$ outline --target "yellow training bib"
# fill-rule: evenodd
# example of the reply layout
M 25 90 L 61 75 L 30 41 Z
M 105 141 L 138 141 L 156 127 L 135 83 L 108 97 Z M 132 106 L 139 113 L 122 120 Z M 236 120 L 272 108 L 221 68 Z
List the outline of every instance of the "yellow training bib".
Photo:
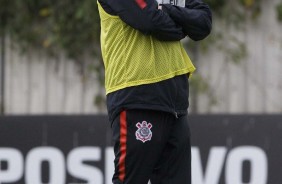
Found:
M 127 87 L 153 83 L 168 79 L 178 75 L 192 73 L 195 69 L 190 59 L 180 41 L 168 42 L 158 40 L 151 36 L 145 35 L 125 23 L 117 16 L 113 16 L 105 12 L 98 1 L 98 5 L 101 21 L 101 45 L 102 53 L 105 69 L 105 86 L 107 94 Z

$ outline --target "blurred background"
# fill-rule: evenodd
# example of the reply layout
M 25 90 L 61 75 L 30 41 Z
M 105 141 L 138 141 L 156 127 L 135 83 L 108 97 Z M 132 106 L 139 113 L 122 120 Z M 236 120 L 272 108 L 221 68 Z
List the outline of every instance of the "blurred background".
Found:
M 98 184 L 110 184 L 113 171 L 113 155 L 111 139 L 111 133 L 106 114 L 104 82 L 104 70 L 100 48 L 100 27 L 96 0 L 75 1 L 71 0 L 0 0 L 0 183 L 27 184 L 77 184 L 81 183 Z M 190 80 L 190 121 L 192 140 L 192 168 L 193 184 L 281 184 L 282 152 L 282 0 L 205 0 L 210 6 L 213 12 L 213 30 L 208 38 L 200 42 L 195 42 L 185 37 L 183 44 L 197 69 Z
M 46 0 L 30 0 L 20 1 L 0 0 L 0 7 L 1 20 L 0 25 L 1 40 L 0 44 L 1 54 L 0 112 L 7 115 L 22 114 L 76 114 L 105 113 L 105 95 L 103 83 L 103 65 L 101 57 L 99 41 L 99 19 L 96 2 L 92 0 L 78 1 L 62 0 L 58 1 Z M 282 59 L 282 0 L 206 0 L 213 10 L 213 32 L 206 40 L 199 42 L 194 42 L 187 38 L 183 42 L 190 56 L 197 68 L 196 73 L 191 80 L 190 112 L 195 114 L 232 113 L 282 113 L 282 107 Z

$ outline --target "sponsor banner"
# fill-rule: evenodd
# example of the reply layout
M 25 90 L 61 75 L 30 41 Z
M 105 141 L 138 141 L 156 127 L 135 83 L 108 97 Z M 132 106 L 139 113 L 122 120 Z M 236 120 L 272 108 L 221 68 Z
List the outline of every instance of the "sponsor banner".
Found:
M 0 184 L 96 184 L 111 184 L 111 179 L 113 172 L 113 161 L 114 157 L 111 139 L 111 130 L 106 116 L 13 116 L 9 117 L 0 117 Z M 251 115 L 235 116 L 213 115 L 205 116 L 190 116 L 189 122 L 192 136 L 192 168 L 193 184 L 282 184 L 282 115 Z M 152 131 L 146 124 L 148 135 Z

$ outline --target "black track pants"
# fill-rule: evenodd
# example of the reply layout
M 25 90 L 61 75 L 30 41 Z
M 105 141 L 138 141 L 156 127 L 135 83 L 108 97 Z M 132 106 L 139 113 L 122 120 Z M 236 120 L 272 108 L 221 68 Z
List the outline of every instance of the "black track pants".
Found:
M 114 121 L 112 127 L 114 144 L 115 160 L 115 172 L 113 178 L 113 184 L 147 184 L 150 179 L 152 184 L 191 184 L 191 151 L 189 127 L 188 128 L 187 115 L 177 118 L 169 113 L 157 111 L 145 110 L 130 110 L 121 112 L 119 116 Z

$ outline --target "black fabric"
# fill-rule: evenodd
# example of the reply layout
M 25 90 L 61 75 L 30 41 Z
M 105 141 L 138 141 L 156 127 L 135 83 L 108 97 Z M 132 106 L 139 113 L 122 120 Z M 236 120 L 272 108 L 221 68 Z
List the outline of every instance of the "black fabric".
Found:
M 121 127 L 120 116 L 117 116 L 114 121 L 112 126 L 115 156 L 115 172 L 113 178 L 113 184 L 147 184 L 150 179 L 152 184 L 191 184 L 191 155 L 190 132 L 187 117 L 188 115 L 177 118 L 169 113 L 159 111 L 145 110 L 128 110 L 126 113 L 127 132 L 126 141 L 125 174 L 124 182 L 119 179 L 119 160 L 121 155 L 120 144 L 120 129 Z M 147 125 L 151 124 L 153 126 L 150 129 L 152 135 L 151 139 L 144 142 L 137 139 L 136 133 L 138 130 L 137 123 L 142 123 L 145 121 Z
M 162 41 L 177 41 L 182 39 L 187 36 L 194 40 L 200 40 L 205 38 L 210 33 L 211 29 L 212 19 L 211 12 L 208 5 L 200 0 L 186 0 L 186 6 L 185 8 L 168 5 L 163 5 L 163 10 L 158 10 L 158 3 L 154 0 L 144 0 L 146 7 L 142 9 L 138 5 L 135 0 L 98 0 L 106 12 L 112 15 L 118 15 L 125 23 L 147 35 L 151 35 L 158 39 Z
M 205 38 L 210 33 L 212 21 L 211 12 L 207 4 L 204 3 L 200 0 L 186 0 L 186 7 L 184 8 L 177 7 L 170 5 L 162 5 L 164 10 L 157 10 L 157 2 L 154 0 L 144 0 L 146 7 L 142 8 L 139 7 L 135 0 L 99 0 L 104 10 L 110 14 L 119 16 L 124 22 L 145 34 L 151 35 L 160 40 L 167 41 L 183 39 L 183 34 L 188 36 L 194 40 L 199 40 Z M 188 81 L 186 76 L 184 75 L 154 84 L 143 85 L 124 89 L 111 93 L 107 95 L 107 106 L 110 122 L 123 109 L 146 109 L 159 110 L 180 115 L 187 113 L 188 103 Z
M 154 0 L 143 1 L 146 3 L 146 7 L 142 9 L 135 0 L 99 0 L 100 3 L 105 11 L 110 14 L 117 15 L 127 24 L 135 29 L 136 29 L 147 35 L 151 35 L 160 40 L 165 41 L 178 41 L 186 37 L 182 30 L 182 27 L 176 24 L 172 18 L 166 13 L 164 11 L 158 10 L 158 5 L 156 1 Z
M 128 109 L 146 109 L 157 110 L 161 111 L 168 112 L 176 116 L 181 116 L 187 114 L 187 109 L 189 105 L 188 99 L 189 95 L 189 88 L 188 77 L 185 73 L 185 75 L 176 76 L 176 77 L 156 83 L 130 87 L 111 93 L 107 95 L 107 105 L 109 118 L 110 122 L 123 110 Z
M 162 9 L 169 14 L 172 19 L 179 25 L 182 27 L 185 34 L 195 41 L 198 41 L 203 39 L 210 34 L 212 27 L 212 14 L 210 9 L 208 5 L 199 0 L 186 0 L 186 3 L 185 8 L 171 5 L 168 4 L 162 5 Z

